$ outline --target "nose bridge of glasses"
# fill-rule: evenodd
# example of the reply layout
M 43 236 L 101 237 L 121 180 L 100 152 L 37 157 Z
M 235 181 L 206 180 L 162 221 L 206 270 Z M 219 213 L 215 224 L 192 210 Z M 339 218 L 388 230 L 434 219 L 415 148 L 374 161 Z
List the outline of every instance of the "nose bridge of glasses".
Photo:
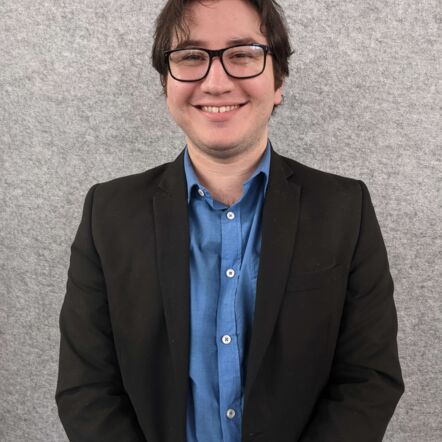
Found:
M 223 55 L 226 49 L 222 49 L 220 50 L 206 50 L 209 56 L 209 64 L 207 74 L 208 75 L 213 69 L 212 65 L 213 65 L 216 58 L 218 59 L 218 63 L 222 66 L 220 66 L 226 75 L 227 76 L 229 76 L 229 74 L 223 60 Z
M 227 50 L 225 49 L 213 50 L 209 50 L 207 49 L 206 51 L 209 55 L 210 59 L 212 59 L 216 57 L 222 58 L 223 53 Z

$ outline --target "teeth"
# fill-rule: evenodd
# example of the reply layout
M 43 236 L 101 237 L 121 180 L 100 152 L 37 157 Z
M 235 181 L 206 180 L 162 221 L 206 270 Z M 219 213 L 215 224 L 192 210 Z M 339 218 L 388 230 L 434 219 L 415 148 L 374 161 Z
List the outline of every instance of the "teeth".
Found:
M 224 106 L 220 107 L 208 106 L 202 106 L 202 110 L 206 112 L 213 113 L 222 113 L 230 111 L 236 109 L 240 107 L 239 105 L 234 105 L 232 106 Z

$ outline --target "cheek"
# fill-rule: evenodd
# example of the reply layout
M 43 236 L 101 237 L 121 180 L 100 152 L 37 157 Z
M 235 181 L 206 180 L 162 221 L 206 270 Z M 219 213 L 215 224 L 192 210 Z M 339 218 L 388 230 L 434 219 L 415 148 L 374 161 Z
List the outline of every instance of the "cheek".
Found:
M 261 76 L 255 78 L 256 81 L 250 84 L 249 94 L 255 97 L 259 97 L 259 99 L 263 105 L 263 111 L 265 112 L 264 107 L 266 110 L 270 107 L 271 108 L 281 100 L 281 94 L 280 89 L 275 89 L 275 84 L 272 69 L 268 68 Z
M 181 107 L 191 102 L 192 93 L 193 89 L 191 85 L 183 83 L 181 84 L 175 84 L 178 82 L 169 80 L 167 85 L 166 92 L 166 99 L 168 107 L 171 111 L 175 108 Z

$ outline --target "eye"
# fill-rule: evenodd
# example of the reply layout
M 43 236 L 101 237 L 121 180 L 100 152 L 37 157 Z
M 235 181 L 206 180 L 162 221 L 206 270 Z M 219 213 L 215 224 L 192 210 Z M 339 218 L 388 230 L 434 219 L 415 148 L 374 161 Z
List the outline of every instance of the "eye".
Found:
M 244 64 L 253 63 L 262 58 L 263 52 L 261 48 L 257 47 L 245 46 L 247 47 L 242 47 L 234 48 L 230 49 L 226 54 L 229 62 L 236 64 Z
M 190 61 L 195 60 L 195 61 L 199 60 L 203 60 L 205 58 L 200 54 L 194 54 L 190 53 L 192 54 L 185 54 L 182 56 L 182 60 L 186 60 Z
M 171 53 L 170 59 L 173 63 L 186 64 L 194 64 L 205 63 L 207 60 L 207 54 L 201 51 L 195 50 L 184 50 L 182 51 L 178 51 Z
M 254 54 L 249 51 L 236 51 L 228 55 L 232 58 L 253 58 L 254 56 Z

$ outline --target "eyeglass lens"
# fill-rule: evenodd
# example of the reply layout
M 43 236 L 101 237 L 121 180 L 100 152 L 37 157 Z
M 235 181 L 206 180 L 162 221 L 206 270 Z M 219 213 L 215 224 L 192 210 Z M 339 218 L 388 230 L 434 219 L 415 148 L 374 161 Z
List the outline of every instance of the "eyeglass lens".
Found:
M 264 70 L 265 56 L 265 51 L 262 47 L 256 46 L 247 45 L 228 48 L 222 55 L 222 61 L 225 69 L 229 75 L 238 78 L 244 78 L 259 75 Z M 190 49 L 182 49 L 171 52 L 169 56 L 169 64 L 172 76 L 179 80 L 189 81 L 202 79 L 207 74 L 210 63 L 210 57 L 208 52 L 200 49 Z

